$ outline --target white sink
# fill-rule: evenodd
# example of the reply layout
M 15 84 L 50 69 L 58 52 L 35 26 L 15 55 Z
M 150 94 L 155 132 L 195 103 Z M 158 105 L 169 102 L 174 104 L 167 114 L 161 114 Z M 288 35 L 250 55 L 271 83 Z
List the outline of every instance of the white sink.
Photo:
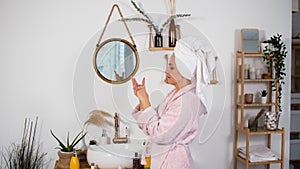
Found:
M 121 169 L 128 168 L 132 168 L 132 164 L 133 164 L 132 160 L 134 156 L 135 152 L 141 153 L 143 149 L 143 148 L 142 144 L 108 144 L 106 145 L 90 145 L 88 146 L 87 155 L 87 160 L 89 164 L 93 163 L 102 169 L 116 169 L 119 167 L 123 168 Z

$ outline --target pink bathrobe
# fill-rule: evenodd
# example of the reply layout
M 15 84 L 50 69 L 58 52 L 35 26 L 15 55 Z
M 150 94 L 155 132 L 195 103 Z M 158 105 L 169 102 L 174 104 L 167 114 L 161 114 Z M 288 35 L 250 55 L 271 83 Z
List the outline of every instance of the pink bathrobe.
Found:
M 188 146 L 197 135 L 200 115 L 205 113 L 206 109 L 197 95 L 195 95 L 195 85 L 191 84 L 178 91 L 174 89 L 170 92 L 162 103 L 155 109 L 151 107 L 139 112 L 139 106 L 137 106 L 133 113 L 133 117 L 137 120 L 138 125 L 149 138 L 151 142 L 163 147 L 168 147 L 164 153 L 159 154 L 159 161 L 152 160 L 152 166 L 157 166 L 156 168 L 151 167 L 151 169 L 190 169 L 192 166 L 192 158 Z

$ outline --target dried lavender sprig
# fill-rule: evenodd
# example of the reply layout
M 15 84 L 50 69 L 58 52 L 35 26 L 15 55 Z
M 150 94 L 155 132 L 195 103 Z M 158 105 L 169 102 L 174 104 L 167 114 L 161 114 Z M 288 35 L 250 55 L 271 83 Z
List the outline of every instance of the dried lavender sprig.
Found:
M 173 15 L 168 18 L 162 25 L 162 28 L 159 30 L 162 31 L 164 29 L 166 25 L 170 23 L 172 19 L 178 18 L 181 17 L 187 17 L 192 15 L 190 14 L 175 14 L 177 15 Z
M 155 32 L 158 33 L 159 31 L 158 27 L 152 23 L 148 20 L 144 18 L 139 18 L 135 17 L 133 18 L 127 18 L 119 19 L 119 21 L 142 21 L 147 23 L 151 25 L 152 26 L 153 26 Z
M 156 33 L 158 33 L 158 26 L 156 26 L 151 18 L 152 17 L 150 17 L 142 10 L 140 8 L 133 0 L 131 0 L 131 2 L 137 11 L 141 14 L 149 21 L 146 22 L 153 26 Z

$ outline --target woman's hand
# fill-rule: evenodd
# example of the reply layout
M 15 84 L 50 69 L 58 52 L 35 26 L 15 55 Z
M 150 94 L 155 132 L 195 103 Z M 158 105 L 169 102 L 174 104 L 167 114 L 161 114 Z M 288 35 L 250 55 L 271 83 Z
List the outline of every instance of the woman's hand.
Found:
M 139 100 L 140 104 L 140 109 L 143 110 L 151 106 L 149 99 L 148 94 L 145 87 L 145 78 L 143 78 L 142 83 L 143 84 L 138 84 L 135 78 L 133 78 L 131 79 L 132 83 L 135 96 L 137 96 Z

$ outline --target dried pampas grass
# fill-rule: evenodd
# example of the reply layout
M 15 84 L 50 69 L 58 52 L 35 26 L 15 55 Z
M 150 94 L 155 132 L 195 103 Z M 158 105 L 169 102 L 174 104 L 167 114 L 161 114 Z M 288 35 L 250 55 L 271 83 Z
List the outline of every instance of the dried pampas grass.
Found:
M 85 125 L 89 124 L 93 124 L 97 126 L 103 126 L 107 125 L 109 126 L 113 126 L 112 121 L 111 123 L 108 119 L 107 121 L 107 117 L 112 117 L 112 115 L 104 111 L 100 110 L 94 110 L 89 113 L 89 119 L 83 124 Z

